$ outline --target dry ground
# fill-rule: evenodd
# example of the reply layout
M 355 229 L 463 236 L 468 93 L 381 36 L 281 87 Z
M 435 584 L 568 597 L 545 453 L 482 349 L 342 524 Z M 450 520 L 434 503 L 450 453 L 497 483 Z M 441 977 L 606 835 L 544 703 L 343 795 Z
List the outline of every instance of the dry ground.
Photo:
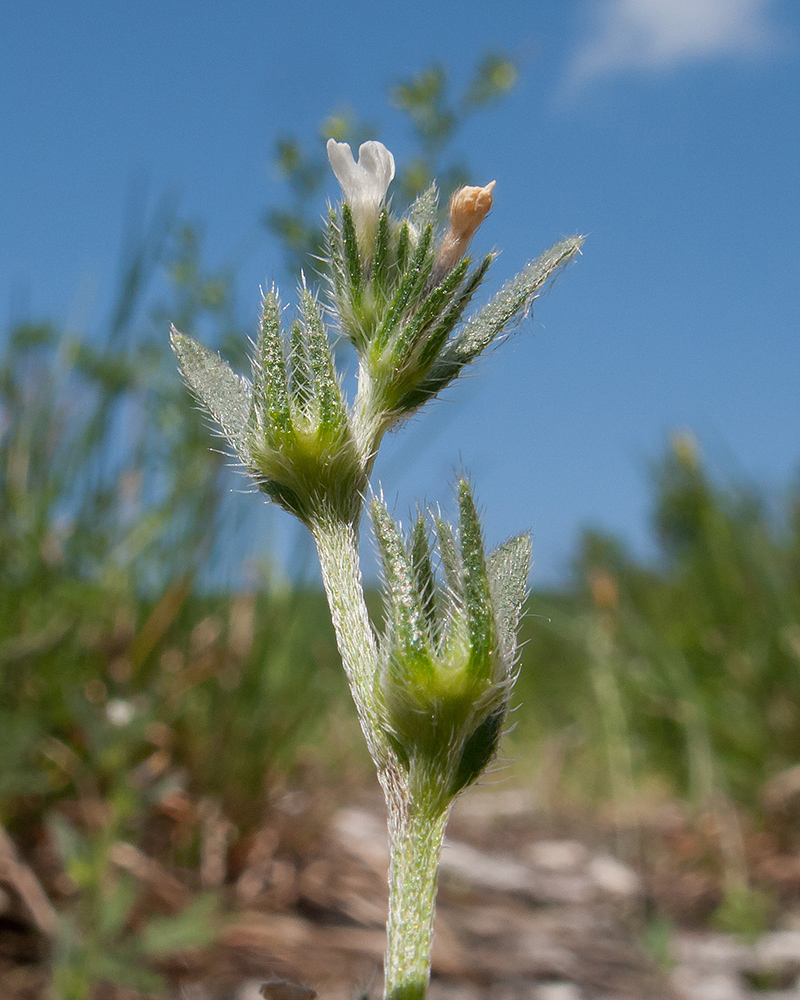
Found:
M 767 888 L 777 907 L 770 915 L 772 929 L 749 940 L 708 929 L 708 918 L 721 901 L 723 869 L 719 861 L 720 817 L 690 823 L 679 805 L 664 805 L 646 812 L 625 828 L 575 816 L 541 816 L 525 791 L 478 789 L 464 798 L 454 814 L 443 854 L 431 993 L 432 1000 L 669 1000 L 800 999 L 800 854 L 780 834 L 748 833 L 744 841 L 750 877 Z M 283 794 L 258 834 L 238 840 L 213 803 L 202 804 L 203 849 L 198 873 L 167 871 L 156 860 L 159 841 L 178 823 L 178 804 L 141 850 L 120 843 L 114 850 L 114 863 L 134 874 L 142 887 L 140 906 L 165 912 L 181 910 L 200 883 L 222 891 L 228 914 L 212 947 L 172 957 L 162 964 L 176 1000 L 255 1000 L 264 980 L 285 979 L 311 985 L 324 998 L 379 994 L 388 862 L 382 806 L 372 794 L 354 794 L 346 805 L 300 791 Z M 0 1000 L 39 1000 L 45 996 L 47 940 L 54 930 L 51 900 L 65 904 L 64 878 L 43 845 L 19 852 L 7 838 L 0 851 Z M 96 1000 L 134 1000 L 136 993 L 101 985 Z

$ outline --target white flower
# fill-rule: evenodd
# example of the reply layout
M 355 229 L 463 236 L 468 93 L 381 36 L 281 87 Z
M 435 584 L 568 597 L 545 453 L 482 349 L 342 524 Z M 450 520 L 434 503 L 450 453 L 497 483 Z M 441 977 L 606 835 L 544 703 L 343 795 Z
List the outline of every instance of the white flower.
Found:
M 327 144 L 328 157 L 334 173 L 342 188 L 343 200 L 350 206 L 357 235 L 363 253 L 374 234 L 380 209 L 395 173 L 395 166 L 393 154 L 381 142 L 369 141 L 360 145 L 358 162 L 355 161 L 349 144 L 336 142 L 332 137 Z

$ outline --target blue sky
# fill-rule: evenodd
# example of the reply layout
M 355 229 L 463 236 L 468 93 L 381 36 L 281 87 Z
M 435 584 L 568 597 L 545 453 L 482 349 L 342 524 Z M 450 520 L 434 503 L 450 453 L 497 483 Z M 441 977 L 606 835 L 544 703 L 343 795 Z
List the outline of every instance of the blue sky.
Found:
M 0 302 L 3 319 L 54 317 L 91 331 L 112 291 L 131 187 L 144 182 L 154 199 L 166 190 L 179 192 L 182 214 L 205 224 L 210 262 L 240 264 L 239 295 L 255 321 L 259 283 L 282 277 L 279 248 L 259 229 L 259 217 L 283 192 L 270 163 L 274 139 L 289 132 L 311 139 L 321 118 L 343 103 L 381 124 L 381 137 L 401 161 L 411 148 L 405 123 L 386 103 L 387 86 L 436 60 L 447 66 L 457 87 L 486 50 L 507 50 L 520 61 L 520 84 L 504 105 L 473 118 L 458 143 L 479 184 L 496 178 L 495 208 L 478 236 L 484 247 L 503 250 L 494 271 L 501 281 L 564 234 L 586 233 L 585 254 L 539 303 L 534 321 L 437 406 L 394 439 L 375 471 L 402 516 L 414 499 L 447 500 L 455 468 L 467 467 L 484 507 L 490 542 L 529 527 L 534 534 L 535 580 L 553 582 L 565 571 L 581 526 L 603 526 L 647 553 L 648 469 L 675 429 L 691 429 L 716 468 L 778 488 L 795 476 L 800 458 L 800 346 L 799 327 L 800 7 L 789 0 L 566 0 L 558 3 L 405 3 L 123 2 L 9 3 L 0 17 Z

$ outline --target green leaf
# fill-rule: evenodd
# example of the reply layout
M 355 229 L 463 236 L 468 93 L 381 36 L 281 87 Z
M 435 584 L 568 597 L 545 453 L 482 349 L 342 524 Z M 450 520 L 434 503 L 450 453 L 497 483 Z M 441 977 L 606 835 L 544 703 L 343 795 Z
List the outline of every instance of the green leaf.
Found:
M 307 347 L 302 326 L 296 319 L 292 324 L 290 335 L 290 356 L 291 390 L 292 400 L 298 412 L 305 415 L 313 398 L 313 382 L 307 352 Z
M 347 277 L 352 290 L 357 291 L 361 284 L 361 261 L 356 232 L 351 207 L 345 202 L 342 206 L 342 240 L 345 260 L 347 267 Z
M 478 108 L 500 98 L 512 90 L 516 83 L 518 76 L 518 70 L 516 64 L 505 55 L 489 54 L 480 63 L 470 83 L 463 102 L 469 107 Z
M 286 365 L 281 332 L 280 305 L 274 290 L 264 296 L 259 336 L 253 361 L 253 394 L 254 406 L 258 406 L 265 418 L 267 432 L 275 431 L 279 434 L 284 434 L 291 430 L 291 424 Z
M 419 241 L 412 258 L 392 299 L 384 319 L 378 328 L 373 339 L 373 357 L 377 359 L 394 334 L 404 315 L 420 294 L 433 266 L 434 255 L 431 251 L 431 244 L 433 235 L 432 228 L 428 227 Z
M 250 413 L 252 390 L 249 381 L 236 375 L 221 357 L 172 327 L 171 342 L 185 379 L 194 394 L 220 426 L 225 436 L 234 446 L 245 464 L 250 464 L 251 458 L 247 442 L 248 421 Z
M 420 596 L 414 584 L 412 564 L 399 529 L 383 503 L 376 499 L 372 504 L 371 510 L 377 543 L 382 561 L 391 621 L 391 637 L 405 666 L 412 668 L 423 661 L 429 662 L 426 640 L 425 618 Z
M 377 290 L 384 294 L 388 285 L 389 275 L 390 226 L 388 209 L 384 206 L 381 211 L 379 218 L 375 247 L 375 252 L 373 270 L 373 281 Z
M 452 527 L 441 518 L 436 518 L 434 522 L 443 569 L 448 587 L 452 597 L 460 601 L 463 597 L 462 590 L 462 568 L 461 561 L 454 538 Z
M 163 994 L 166 984 L 162 977 L 143 966 L 141 957 L 137 952 L 133 944 L 121 945 L 117 944 L 113 952 L 105 951 L 94 954 L 89 964 L 88 973 L 93 986 L 104 981 L 154 995 Z
M 337 296 L 342 294 L 346 283 L 346 277 L 341 245 L 342 240 L 337 211 L 331 206 L 328 213 L 328 222 L 326 243 L 331 274 L 335 292 Z
M 527 314 L 541 289 L 555 274 L 579 253 L 583 237 L 573 237 L 556 244 L 534 261 L 530 263 L 517 275 L 505 284 L 492 300 L 471 319 L 467 323 L 448 351 L 448 356 L 443 359 L 446 363 L 449 358 L 463 366 L 481 354 L 512 321 Z
M 307 350 L 310 370 L 314 388 L 314 394 L 319 404 L 321 422 L 327 429 L 336 430 L 346 423 L 346 414 L 330 348 L 321 316 L 314 296 L 305 288 L 301 294 L 301 303 L 306 329 Z
M 494 757 L 502 734 L 502 726 L 506 716 L 506 705 L 504 701 L 502 708 L 485 718 L 465 741 L 459 763 L 451 782 L 450 794 L 454 796 L 477 780 Z
M 437 395 L 460 375 L 464 368 L 484 352 L 507 328 L 514 320 L 520 319 L 528 312 L 541 289 L 556 273 L 579 253 L 582 237 L 575 237 L 557 244 L 508 282 L 476 316 L 470 319 L 456 336 L 440 350 L 425 379 L 415 388 L 402 397 L 400 404 L 404 413 L 412 412 Z M 467 303 L 468 299 L 461 305 L 457 299 L 451 308 L 451 313 L 442 321 L 443 327 L 452 321 L 451 330 Z M 469 280 L 462 292 L 470 298 L 492 259 L 486 258 L 478 270 L 482 272 L 472 288 Z M 444 342 L 441 331 L 431 336 L 431 344 Z
M 460 508 L 460 528 L 464 581 L 464 600 L 471 652 L 470 659 L 470 671 L 474 676 L 489 677 L 496 643 L 496 629 L 480 522 L 468 482 L 462 479 L 458 485 Z
M 411 226 L 419 233 L 423 233 L 429 226 L 434 229 L 438 220 L 438 201 L 439 197 L 437 188 L 435 184 L 431 184 L 427 189 L 418 196 L 408 213 L 408 219 Z
M 434 361 L 439 354 L 442 346 L 462 316 L 464 311 L 471 301 L 476 291 L 482 282 L 495 256 L 494 254 L 488 254 L 469 276 L 438 324 L 428 339 L 421 356 L 422 361 L 427 364 Z
M 81 859 L 87 854 L 87 842 L 84 836 L 76 830 L 68 820 L 55 812 L 49 817 L 48 826 L 55 840 L 57 848 L 63 862 L 67 864 L 74 859 Z
M 452 300 L 469 267 L 469 258 L 465 258 L 449 272 L 440 284 L 430 291 L 413 316 L 400 332 L 392 348 L 391 355 L 391 365 L 396 369 L 402 369 L 408 362 L 415 349 L 426 334 L 430 326 Z M 425 369 L 418 364 L 417 369 L 421 378 L 425 373 Z
M 419 515 L 414 526 L 411 543 L 411 559 L 413 576 L 416 590 L 420 597 L 429 636 L 434 645 L 438 640 L 438 633 L 436 597 L 436 588 L 431 559 L 431 554 L 428 536 L 428 528 L 424 517 Z
M 426 372 L 425 377 L 415 386 L 403 394 L 398 404 L 398 409 L 405 414 L 412 413 L 436 395 L 452 381 L 460 372 L 464 365 L 455 361 L 446 362 L 442 360 L 443 347 L 484 278 L 494 258 L 494 254 L 488 254 L 468 277 L 464 285 L 448 307 L 435 328 L 429 335 L 420 352 L 420 368 Z
M 410 228 L 408 222 L 404 221 L 401 225 L 397 247 L 397 268 L 399 273 L 404 273 L 410 248 Z
M 137 896 L 137 886 L 135 880 L 130 876 L 124 873 L 120 873 L 117 878 L 117 882 L 110 894 L 103 896 L 97 921 L 97 930 L 99 935 L 104 938 L 110 938 L 122 931 L 130 914 Z
M 512 661 L 517 643 L 517 631 L 522 610 L 527 593 L 527 584 L 531 560 L 531 542 L 529 534 L 521 534 L 502 544 L 489 555 L 487 565 L 492 601 L 503 653 L 507 661 Z

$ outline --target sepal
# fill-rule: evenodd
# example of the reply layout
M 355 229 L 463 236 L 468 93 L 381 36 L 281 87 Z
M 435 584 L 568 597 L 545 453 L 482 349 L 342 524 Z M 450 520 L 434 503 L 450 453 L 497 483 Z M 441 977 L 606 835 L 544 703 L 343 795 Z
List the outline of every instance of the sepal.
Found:
M 322 318 L 315 299 L 305 288 L 301 290 L 301 319 L 292 323 L 288 351 L 281 328 L 280 304 L 273 290 L 264 296 L 260 329 L 252 360 L 253 383 L 235 374 L 221 357 L 177 331 L 172 331 L 172 344 L 189 387 L 218 424 L 263 493 L 308 524 L 329 515 L 354 524 L 358 519 L 368 476 L 352 428 L 335 369 Z
M 516 276 L 504 285 L 491 301 L 465 323 L 461 330 L 443 345 L 422 379 L 405 394 L 399 405 L 408 413 L 412 413 L 434 398 L 459 377 L 466 366 L 474 361 L 503 336 L 511 325 L 529 313 L 542 288 L 565 266 L 579 254 L 583 238 L 575 237 L 560 242 L 529 264 Z
M 380 664 L 376 693 L 385 733 L 412 782 L 423 783 L 418 791 L 444 808 L 460 789 L 476 780 L 496 753 L 516 673 L 516 633 L 527 583 L 531 543 L 526 535 L 513 539 L 486 557 L 477 511 L 466 479 L 459 482 L 460 523 L 458 533 L 440 519 L 435 521 L 437 543 L 446 581 L 441 586 L 435 581 L 429 531 L 425 517 L 419 515 L 407 539 L 380 499 L 372 503 L 372 515 L 384 573 L 386 618 L 380 649 Z
M 436 184 L 432 184 L 417 197 L 410 209 L 408 215 L 409 224 L 416 233 L 423 233 L 428 226 L 435 227 L 438 219 L 439 194 Z
M 171 330 L 171 343 L 183 375 L 190 389 L 201 404 L 219 425 L 224 435 L 240 456 L 244 464 L 248 464 L 247 431 L 252 398 L 252 387 L 248 380 L 235 374 L 227 363 L 216 353 L 209 350 L 186 335 L 181 333 L 173 326 Z

